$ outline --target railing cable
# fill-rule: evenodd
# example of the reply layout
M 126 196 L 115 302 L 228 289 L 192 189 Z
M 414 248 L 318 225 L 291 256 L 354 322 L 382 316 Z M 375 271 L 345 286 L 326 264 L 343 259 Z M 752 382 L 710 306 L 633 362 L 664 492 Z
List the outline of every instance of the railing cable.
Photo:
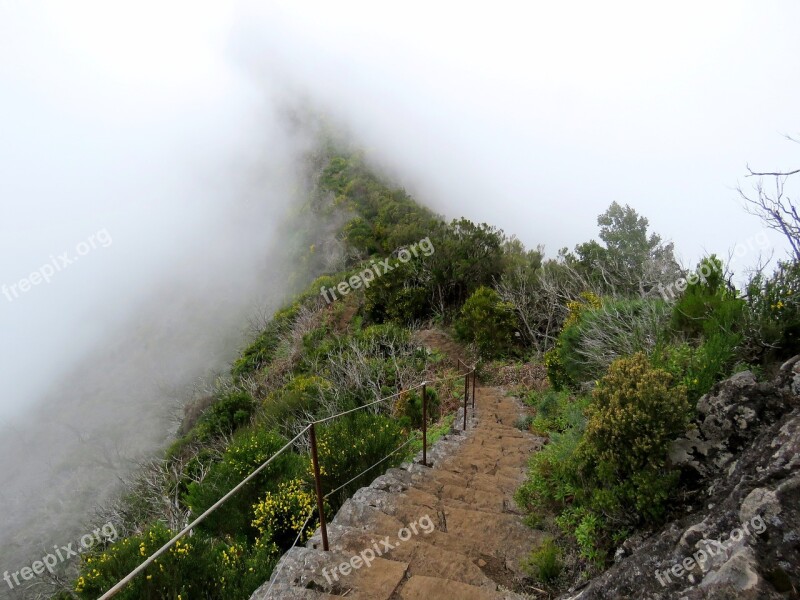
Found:
M 291 440 L 235 487 L 165 544 L 157 551 L 113 587 L 101 596 L 99 600 L 107 600 L 123 589 L 133 578 L 149 566 L 160 556 L 168 551 L 170 547 L 208 517 L 214 511 L 255 477 L 298 439 L 308 431 L 311 425 L 308 425 Z
M 385 461 L 412 442 L 419 439 L 415 436 L 411 436 L 408 440 L 392 451 L 380 460 L 337 488 L 326 494 L 324 497 L 326 499 L 333 495 L 355 481 L 369 471 Z

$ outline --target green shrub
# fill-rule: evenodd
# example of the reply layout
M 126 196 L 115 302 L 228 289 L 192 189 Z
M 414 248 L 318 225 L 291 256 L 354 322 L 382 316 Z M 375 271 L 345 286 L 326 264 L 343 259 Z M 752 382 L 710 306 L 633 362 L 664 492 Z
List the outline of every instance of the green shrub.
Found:
M 398 397 L 394 406 L 394 415 L 406 419 L 407 427 L 417 429 L 422 428 L 422 411 L 423 407 L 421 390 L 402 392 Z M 441 410 L 439 396 L 435 389 L 427 389 L 426 393 L 427 399 L 427 414 L 429 423 L 438 418 Z
M 536 579 L 546 584 L 554 581 L 559 577 L 563 569 L 562 556 L 562 552 L 551 537 L 547 537 L 542 542 L 539 547 L 531 552 L 526 561 L 524 566 L 529 574 Z
M 640 352 L 651 353 L 668 328 L 671 312 L 670 305 L 659 299 L 631 299 L 618 300 L 608 299 L 599 306 L 585 307 L 571 325 L 564 328 L 559 338 L 560 359 L 567 379 L 574 385 L 597 380 L 603 375 L 614 360 Z
M 770 349 L 769 353 L 780 359 L 788 358 L 800 352 L 800 262 L 780 262 L 775 272 L 769 278 L 759 274 L 751 280 L 747 289 L 748 312 L 752 322 L 751 343 L 756 346 L 754 354 L 765 353 L 763 349 Z
M 361 348 L 377 348 L 378 352 L 377 355 L 383 358 L 390 358 L 394 357 L 398 348 L 402 348 L 410 343 L 410 331 L 406 328 L 393 323 L 380 324 L 372 325 L 356 332 L 353 337 Z
M 197 596 L 219 598 L 218 566 L 211 544 L 204 538 L 181 539 L 153 565 L 129 584 L 117 597 L 127 600 L 145 600 L 169 597 L 174 599 L 178 594 L 186 598 Z M 161 524 L 156 524 L 140 535 L 122 539 L 109 548 L 83 555 L 81 559 L 80 575 L 76 582 L 75 590 L 80 598 L 96 599 L 134 569 L 145 559 L 170 540 L 175 533 Z
M 742 335 L 720 331 L 695 346 L 687 342 L 669 344 L 661 347 L 653 353 L 651 360 L 654 366 L 670 373 L 675 381 L 683 385 L 687 391 L 687 398 L 693 406 L 699 398 L 710 390 L 714 384 L 732 373 L 739 354 L 738 350 L 742 340 Z
M 459 338 L 466 342 L 475 343 L 482 357 L 491 358 L 508 355 L 514 350 L 516 345 L 514 335 L 517 329 L 516 317 L 512 306 L 502 300 L 496 291 L 488 287 L 480 287 L 468 298 L 461 310 L 460 317 L 455 325 L 456 332 Z
M 552 432 L 562 432 L 571 427 L 581 426 L 584 421 L 583 413 L 588 403 L 588 398 L 582 396 L 575 400 L 568 392 L 550 389 L 540 392 L 533 391 L 526 400 L 528 404 L 534 406 L 536 412 L 532 424 L 535 431 L 545 434 Z
M 515 500 L 520 507 L 531 513 L 539 515 L 549 511 L 560 512 L 573 502 L 577 494 L 580 483 L 576 458 L 576 452 L 583 433 L 579 427 L 572 427 L 562 433 L 554 432 L 550 434 L 549 443 L 541 450 L 533 454 L 530 459 L 528 476 L 525 482 L 515 493 Z
M 196 426 L 197 437 L 200 441 L 204 441 L 223 436 L 229 436 L 238 429 L 249 424 L 256 407 L 255 400 L 245 391 L 234 391 L 225 395 L 203 413 Z
M 530 415 L 525 415 L 517 418 L 515 422 L 515 427 L 522 431 L 530 431 L 534 421 L 534 417 Z
M 375 279 L 364 291 L 366 313 L 375 322 L 395 321 L 401 323 L 410 323 L 424 319 L 431 315 L 431 299 L 432 293 L 426 282 L 417 277 L 426 261 L 425 256 L 420 256 L 406 263 L 398 263 L 393 270 L 386 273 Z
M 287 440 L 276 432 L 260 429 L 246 429 L 238 433 L 219 461 L 212 464 L 208 473 L 202 481 L 189 484 L 183 501 L 196 517 L 206 510 L 283 447 Z M 250 539 L 255 539 L 257 532 L 252 526 L 252 507 L 266 491 L 275 490 L 279 482 L 296 476 L 302 469 L 302 457 L 290 451 L 285 451 L 241 490 L 207 518 L 199 528 L 219 536 L 247 534 Z
M 231 372 L 234 377 L 240 377 L 258 370 L 273 359 L 281 341 L 281 337 L 294 321 L 300 305 L 296 302 L 276 313 L 265 329 L 242 353 L 241 357 L 234 361 Z
M 695 276 L 693 281 L 687 285 L 686 290 L 673 306 L 672 325 L 674 330 L 695 337 L 703 336 L 709 337 L 722 331 L 733 332 L 743 324 L 745 301 L 737 297 L 736 290 L 728 286 L 723 277 L 723 267 L 721 261 L 713 255 L 700 261 L 696 273 L 711 273 L 703 277 Z
M 378 462 L 397 449 L 408 437 L 397 420 L 385 416 L 359 411 L 348 416 L 339 418 L 317 428 L 318 453 L 324 495 L 347 483 L 341 491 L 330 497 L 332 511 L 337 510 L 346 499 L 359 488 L 371 481 L 377 474 L 373 471 L 369 471 L 348 484 L 347 482 Z M 381 463 L 381 470 L 385 470 L 402 462 L 406 456 L 402 451 L 394 454 L 387 460 Z M 309 460 L 307 476 L 310 480 L 312 474 Z
M 689 409 L 685 388 L 681 385 L 673 386 L 671 374 L 651 367 L 646 355 L 638 354 L 615 362 L 593 392 L 593 400 L 588 410 L 588 421 L 579 452 L 584 475 L 596 481 L 592 491 L 592 503 L 602 508 L 607 514 L 614 513 L 623 522 L 632 520 L 636 522 L 657 520 L 661 516 L 673 473 L 665 468 L 669 443 L 684 432 L 688 421 Z
M 567 315 L 558 338 L 554 346 L 546 352 L 544 357 L 548 378 L 552 387 L 557 391 L 576 386 L 578 382 L 573 378 L 565 363 L 565 355 L 563 338 L 575 335 L 571 330 L 578 324 L 583 313 L 590 310 L 599 309 L 602 305 L 601 299 L 592 292 L 582 292 L 577 300 L 567 302 Z
M 294 426 L 298 423 L 305 425 L 310 415 L 316 415 L 322 404 L 322 400 L 328 397 L 332 387 L 330 382 L 321 377 L 302 374 L 292 378 L 282 387 L 270 393 L 263 403 L 260 412 L 258 422 L 265 424 L 268 429 L 278 429 L 287 435 L 294 430 Z
M 158 600 L 164 598 L 205 598 L 213 600 L 247 600 L 258 587 L 269 578 L 279 555 L 275 546 L 264 547 L 236 541 L 219 542 L 197 534 L 178 541 L 116 596 L 125 600 Z M 94 549 L 81 557 L 80 573 L 75 586 L 77 597 L 88 600 L 97 598 L 123 578 L 148 557 L 170 540 L 176 533 L 158 522 L 141 534 L 122 539 L 108 548 Z
M 558 515 L 556 522 L 563 530 L 574 538 L 584 558 L 597 563 L 603 562 L 612 546 L 634 526 L 661 519 L 670 493 L 676 481 L 676 473 L 666 468 L 668 444 L 684 431 L 688 420 L 689 407 L 684 386 L 672 386 L 672 376 L 664 370 L 653 368 L 645 355 L 640 353 L 614 362 L 596 387 L 586 411 L 585 430 L 583 412 L 574 410 L 570 418 L 561 420 L 567 414 L 564 394 L 541 395 L 538 399 L 551 430 L 549 444 L 531 457 L 528 477 L 515 495 L 518 505 L 537 515 L 551 510 Z
M 547 374 L 548 380 L 553 389 L 559 391 L 567 389 L 570 386 L 571 382 L 567 374 L 562 361 L 560 349 L 558 342 L 544 354 L 544 362 Z
M 607 530 L 607 523 L 605 519 L 587 507 L 578 506 L 573 509 L 567 509 L 557 518 L 556 523 L 566 532 L 571 533 L 574 537 L 580 552 L 581 556 L 598 566 L 602 566 L 606 558 L 609 536 Z

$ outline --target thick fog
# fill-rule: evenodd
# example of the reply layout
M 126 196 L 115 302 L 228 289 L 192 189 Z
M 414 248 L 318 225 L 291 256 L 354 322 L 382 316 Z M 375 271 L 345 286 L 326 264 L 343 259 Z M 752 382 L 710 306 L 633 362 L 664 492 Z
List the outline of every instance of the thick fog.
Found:
M 690 263 L 706 252 L 726 253 L 740 244 L 752 248 L 761 224 L 743 212 L 735 188 L 738 182 L 747 187 L 746 162 L 759 171 L 798 166 L 800 147 L 781 136 L 800 133 L 796 107 L 800 91 L 800 72 L 789 65 L 800 49 L 796 26 L 800 19 L 800 4 L 788 1 L 765 4 L 714 0 L 707 2 L 678 1 L 657 6 L 641 2 L 548 2 L 436 3 L 412 1 L 388 6 L 384 3 L 283 3 L 263 9 L 254 1 L 248 10 L 262 18 L 250 18 L 237 32 L 235 46 L 258 75 L 276 75 L 324 103 L 325 108 L 348 123 L 373 156 L 427 202 L 449 215 L 463 215 L 498 225 L 532 246 L 543 242 L 551 253 L 596 236 L 596 217 L 614 201 L 629 204 L 648 217 L 654 229 L 674 240 L 679 254 Z M 741 264 L 756 262 L 753 255 L 740 259 Z M 779 235 L 771 242 L 783 249 Z
M 17 571 L 41 551 L 79 536 L 95 508 L 109 500 L 121 476 L 165 444 L 194 388 L 226 368 L 244 342 L 250 318 L 265 307 L 274 307 L 287 290 L 286 246 L 293 233 L 277 230 L 303 188 L 302 157 L 310 139 L 285 118 L 286 108 L 227 59 L 228 27 L 220 11 L 195 10 L 196 4 L 140 4 L 6 2 L 0 5 L 0 200 L 3 209 L 0 224 L 0 323 L 2 327 L 0 424 L 0 570 Z
M 734 186 L 747 185 L 745 164 L 764 170 L 797 167 L 800 147 L 781 138 L 798 132 L 797 103 L 800 75 L 791 63 L 800 52 L 800 6 L 792 2 L 673 2 L 657 10 L 645 3 L 466 3 L 237 2 L 133 2 L 0 0 L 0 320 L 4 343 L 0 352 L 0 452 L 1 570 L 23 567 L 31 549 L 67 542 L 137 460 L 165 446 L 175 425 L 174 416 L 196 383 L 224 369 L 245 340 L 248 318 L 286 293 L 286 246 L 293 232 L 279 231 L 282 215 L 296 204 L 303 181 L 299 158 L 312 141 L 281 117 L 295 106 L 308 107 L 352 136 L 374 162 L 428 205 L 449 217 L 465 216 L 497 225 L 531 245 L 545 244 L 549 254 L 596 236 L 596 217 L 613 201 L 633 205 L 691 263 L 704 253 L 747 247 L 737 267 L 754 264 L 765 245 L 760 222 L 743 211 Z M 779 236 L 770 235 L 777 254 L 784 252 Z

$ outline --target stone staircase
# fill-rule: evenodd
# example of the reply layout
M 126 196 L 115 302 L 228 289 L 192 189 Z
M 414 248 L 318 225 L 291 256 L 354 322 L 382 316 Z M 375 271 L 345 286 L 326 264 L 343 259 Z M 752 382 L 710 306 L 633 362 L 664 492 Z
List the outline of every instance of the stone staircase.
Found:
M 478 387 L 476 397 L 476 413 L 468 424 L 466 434 L 458 429 L 441 439 L 428 453 L 429 468 L 415 463 L 392 469 L 358 492 L 344 504 L 327 528 L 331 552 L 323 552 L 319 530 L 304 547 L 294 547 L 282 557 L 271 580 L 254 593 L 251 600 L 284 599 L 333 599 L 341 597 L 376 600 L 425 600 L 443 598 L 470 600 L 516 599 L 522 572 L 520 564 L 542 534 L 525 526 L 512 494 L 523 480 L 529 455 L 541 447 L 542 439 L 517 429 L 514 423 L 525 410 L 517 400 L 506 396 L 501 388 Z M 454 427 L 462 425 L 463 412 L 456 418 Z

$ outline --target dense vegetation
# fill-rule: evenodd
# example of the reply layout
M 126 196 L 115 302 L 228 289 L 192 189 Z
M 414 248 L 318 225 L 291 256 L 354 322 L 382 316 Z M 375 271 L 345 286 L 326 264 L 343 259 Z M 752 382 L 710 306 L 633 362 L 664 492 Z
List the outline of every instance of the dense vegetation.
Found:
M 563 260 L 554 267 L 564 279 L 553 283 L 544 266 L 538 269 L 539 279 L 508 278 L 500 286 L 504 298 L 514 303 L 522 324 L 533 317 L 530 306 L 539 306 L 547 290 L 558 290 L 553 296 L 566 298 L 557 336 L 550 323 L 532 329 L 539 342 L 531 345 L 543 350 L 550 390 L 530 392 L 527 398 L 536 415 L 520 425 L 550 438 L 547 447 L 531 458 L 528 480 L 517 492 L 517 502 L 528 510 L 531 524 L 549 529 L 558 543 L 549 540 L 530 554 L 530 573 L 545 585 L 555 581 L 571 555 L 572 576 L 581 577 L 605 567 L 616 547 L 636 530 L 663 523 L 682 485 L 667 459 L 669 443 L 684 432 L 698 400 L 722 379 L 746 368 L 760 375 L 773 369 L 778 362 L 798 352 L 798 259 L 779 262 L 774 274 L 756 273 L 742 289 L 736 289 L 724 263 L 714 255 L 703 258 L 694 271 L 677 274 L 668 248 L 659 247 L 658 237 L 645 235 L 646 220 L 635 218 L 630 210 L 613 206 L 599 221 L 606 248 L 593 242 L 576 247 L 576 253 L 562 252 Z M 611 259 L 618 244 L 627 250 L 640 249 L 623 260 Z M 642 279 L 637 291 L 629 275 L 620 274 L 619 265 Z M 544 291 L 536 301 L 525 296 L 538 284 Z
M 397 393 L 395 400 L 326 423 L 317 430 L 324 490 L 339 490 L 325 499 L 332 515 L 349 496 L 378 473 L 358 474 L 412 438 L 422 423 L 421 400 L 413 385 L 447 369 L 442 356 L 416 343 L 414 333 L 424 322 L 450 328 L 488 364 L 545 362 L 551 388 L 530 392 L 526 398 L 536 413 L 520 425 L 549 437 L 549 445 L 531 458 L 529 478 L 517 493 L 518 503 L 529 511 L 531 524 L 547 528 L 551 535 L 530 557 L 531 573 L 545 583 L 556 581 L 569 555 L 576 570 L 603 567 L 614 547 L 635 529 L 663 519 L 679 483 L 666 461 L 667 444 L 684 430 L 698 399 L 722 378 L 744 367 L 760 372 L 800 347 L 800 269 L 796 260 L 781 263 L 774 275 L 756 274 L 742 290 L 736 290 L 717 256 L 705 257 L 695 272 L 685 273 L 674 259 L 672 246 L 648 230 L 648 220 L 616 202 L 598 219 L 600 241 L 591 241 L 546 260 L 542 247 L 532 251 L 493 227 L 460 219 L 448 223 L 375 175 L 358 156 L 326 150 L 313 158 L 315 172 L 307 204 L 296 217 L 298 235 L 292 248 L 299 269 L 290 280 L 310 283 L 260 328 L 226 376 L 217 380 L 211 403 L 184 436 L 139 475 L 112 514 L 123 539 L 83 556 L 80 576 L 62 598 L 94 598 L 114 584 L 195 517 L 203 512 L 296 435 L 308 423 Z M 128 587 L 119 598 L 246 598 L 267 579 L 281 553 L 315 529 L 316 515 L 307 439 L 302 436 L 291 448 Z M 444 432 L 455 391 L 446 385 L 431 390 L 431 419 Z M 415 440 L 383 464 L 384 469 L 409 457 L 420 445 Z

